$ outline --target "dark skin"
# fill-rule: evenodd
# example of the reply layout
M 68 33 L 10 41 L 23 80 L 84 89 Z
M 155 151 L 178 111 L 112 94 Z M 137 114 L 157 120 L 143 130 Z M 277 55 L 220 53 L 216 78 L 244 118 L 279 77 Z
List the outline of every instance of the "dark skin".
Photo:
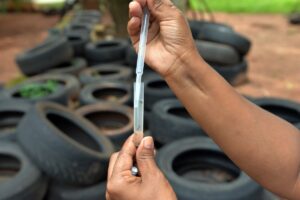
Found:
M 281 197 L 291 200 L 300 200 L 300 131 L 287 122 L 265 111 L 251 103 L 240 95 L 201 58 L 195 46 L 190 30 L 182 13 L 168 0 L 134 0 L 129 6 L 131 19 L 128 24 L 128 30 L 135 48 L 138 49 L 142 12 L 142 8 L 147 4 L 152 16 L 147 45 L 146 62 L 164 78 L 170 87 L 192 116 L 206 132 L 241 169 L 263 186 Z M 117 166 L 122 166 L 127 163 L 127 167 L 132 164 L 133 159 L 139 160 L 139 153 L 143 148 L 143 144 L 137 148 L 130 147 L 133 139 L 129 139 L 119 154 L 115 154 L 111 159 L 110 174 L 118 178 L 108 180 L 108 191 L 107 196 L 109 200 L 128 200 L 135 199 L 133 195 L 138 195 L 141 200 L 160 199 L 172 200 L 176 198 L 172 189 L 157 167 L 153 159 L 154 154 L 143 156 L 142 160 L 153 160 L 144 168 L 149 176 L 152 172 L 154 179 L 144 181 L 143 172 L 141 176 L 142 183 L 151 183 L 138 185 L 134 184 L 130 181 L 124 181 Z M 127 170 L 127 174 L 131 181 L 136 179 Z M 155 198 L 146 195 L 150 193 L 161 198 Z M 119 182 L 123 184 L 123 189 L 118 186 Z M 132 190 L 127 189 L 125 185 L 130 185 Z

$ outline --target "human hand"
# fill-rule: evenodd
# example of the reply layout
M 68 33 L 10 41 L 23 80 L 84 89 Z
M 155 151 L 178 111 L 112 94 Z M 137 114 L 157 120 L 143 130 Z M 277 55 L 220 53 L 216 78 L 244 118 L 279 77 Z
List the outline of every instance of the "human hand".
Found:
M 108 173 L 107 193 L 106 196 L 107 200 L 154 200 L 177 200 L 176 196 L 171 186 L 157 166 L 154 159 L 154 145 L 152 137 L 145 137 L 142 141 L 138 148 L 136 148 L 133 142 L 133 137 L 131 136 L 126 142 L 120 152 L 112 155 L 110 161 Z M 132 176 L 131 169 L 134 163 L 135 159 L 141 176 Z
M 129 5 L 129 11 L 131 18 L 128 24 L 128 31 L 135 49 L 138 49 L 140 33 L 140 29 L 143 12 L 143 7 L 147 6 L 151 14 L 146 55 L 145 62 L 164 77 L 165 77 L 177 70 L 177 67 L 183 67 L 180 60 L 191 59 L 194 55 L 198 56 L 198 52 L 195 46 L 190 29 L 185 19 L 180 10 L 177 9 L 170 0 L 134 0 Z

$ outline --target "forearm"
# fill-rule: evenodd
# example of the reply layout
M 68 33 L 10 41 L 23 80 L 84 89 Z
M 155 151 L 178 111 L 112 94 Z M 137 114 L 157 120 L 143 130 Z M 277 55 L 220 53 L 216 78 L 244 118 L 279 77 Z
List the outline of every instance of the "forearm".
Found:
M 286 196 L 291 199 L 300 194 L 299 193 L 300 187 L 296 185 L 298 181 L 300 162 L 300 134 L 298 130 L 286 122 L 264 111 L 251 103 L 235 92 L 231 86 L 206 64 L 202 60 L 199 55 L 194 54 L 186 56 L 187 59 L 181 59 L 176 62 L 176 70 L 165 77 L 169 85 L 193 117 L 207 133 L 225 152 L 237 165 L 245 171 L 253 178 L 266 187 L 273 190 L 280 195 Z

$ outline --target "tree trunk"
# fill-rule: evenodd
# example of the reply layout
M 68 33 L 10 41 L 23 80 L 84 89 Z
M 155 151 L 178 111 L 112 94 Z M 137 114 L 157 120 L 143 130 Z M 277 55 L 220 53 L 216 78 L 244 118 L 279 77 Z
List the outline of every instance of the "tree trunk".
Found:
M 82 4 L 83 9 L 92 10 L 99 10 L 99 1 L 97 0 L 80 0 L 81 6 Z
M 115 23 L 116 35 L 118 37 L 126 37 L 128 36 L 127 29 L 127 25 L 129 17 L 128 8 L 128 4 L 132 1 L 130 0 L 107 0 L 107 3 L 109 7 L 111 14 Z M 183 11 L 185 11 L 187 6 L 187 0 L 173 0 L 177 7 Z
M 116 35 L 118 37 L 126 37 L 128 36 L 127 29 L 127 25 L 129 17 L 128 8 L 128 6 L 131 1 L 132 0 L 108 0 L 107 2 L 112 16 L 115 23 Z

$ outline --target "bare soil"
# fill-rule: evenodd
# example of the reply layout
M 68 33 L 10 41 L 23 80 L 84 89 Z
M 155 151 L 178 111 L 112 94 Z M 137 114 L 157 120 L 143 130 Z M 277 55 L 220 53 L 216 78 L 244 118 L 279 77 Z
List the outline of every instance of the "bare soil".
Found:
M 0 83 L 6 82 L 10 80 L 19 76 L 20 74 L 15 62 L 15 56 L 20 53 L 24 50 L 32 47 L 42 41 L 47 37 L 47 30 L 55 25 L 59 17 L 51 17 L 45 16 L 41 14 L 28 14 L 10 14 L 0 15 L 0 79 Z
M 300 102 L 300 26 L 293 26 L 288 24 L 286 17 L 282 15 L 259 14 L 229 14 L 219 13 L 215 14 L 217 22 L 224 22 L 233 26 L 235 30 L 245 35 L 252 40 L 253 45 L 250 53 L 247 58 L 249 62 L 250 69 L 248 75 L 248 81 L 244 84 L 235 88 L 241 93 L 256 97 L 266 96 L 269 97 L 278 97 L 290 99 Z M 14 60 L 16 55 L 24 50 L 33 46 L 41 41 L 46 37 L 48 29 L 55 25 L 58 19 L 57 17 L 48 17 L 38 14 L 9 14 L 0 16 L 0 84 L 18 76 L 20 72 L 17 67 Z

